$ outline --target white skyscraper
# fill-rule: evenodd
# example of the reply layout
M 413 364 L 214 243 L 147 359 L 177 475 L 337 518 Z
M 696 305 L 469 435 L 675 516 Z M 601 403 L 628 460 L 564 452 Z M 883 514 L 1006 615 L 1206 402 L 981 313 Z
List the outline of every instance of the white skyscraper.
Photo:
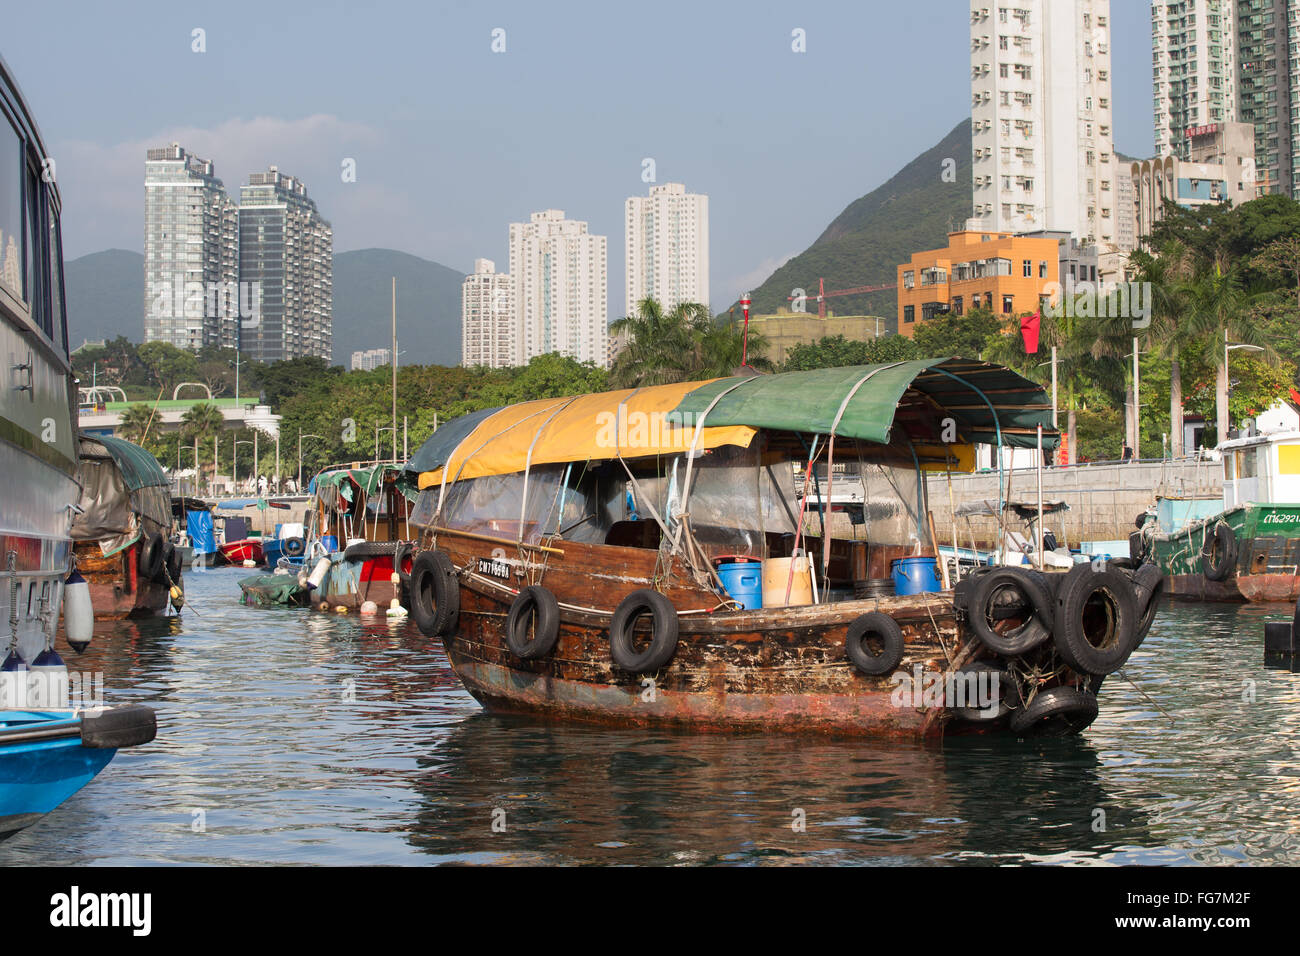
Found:
M 1048 230 L 1070 232 L 1082 242 L 1093 242 L 1102 253 L 1115 251 L 1118 232 L 1117 186 L 1113 153 L 1109 0 L 971 0 L 973 187 L 974 213 L 984 229 L 1013 232 Z
M 509 235 L 509 271 L 515 285 L 517 326 L 523 336 L 521 359 L 525 364 L 532 356 L 555 352 L 605 367 L 608 362 L 607 293 L 607 237 L 588 234 L 588 223 L 566 220 L 563 211 L 551 209 L 532 214 L 528 223 L 511 223 Z
M 194 351 L 204 346 L 236 347 L 239 306 L 237 286 L 238 266 L 237 208 L 214 173 L 213 162 L 194 156 L 174 142 L 167 147 L 148 149 L 145 163 L 144 322 L 145 342 L 160 341 Z
M 517 313 L 514 283 L 510 275 L 496 272 L 493 260 L 475 259 L 473 274 L 466 276 L 462 288 L 462 364 L 502 368 L 526 364 L 521 352 L 522 338 Z
M 624 315 L 632 315 L 637 303 L 647 296 L 654 297 L 667 312 L 682 302 L 709 305 L 709 247 L 708 196 L 687 193 L 683 184 L 668 183 L 650 187 L 649 197 L 635 196 L 627 199 L 625 213 L 626 285 Z

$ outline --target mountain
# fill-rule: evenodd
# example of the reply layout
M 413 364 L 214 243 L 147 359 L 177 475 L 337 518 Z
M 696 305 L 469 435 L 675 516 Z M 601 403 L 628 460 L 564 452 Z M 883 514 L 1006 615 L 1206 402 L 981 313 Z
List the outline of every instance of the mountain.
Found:
M 110 249 L 73 259 L 65 264 L 65 284 L 70 346 L 75 349 L 85 341 L 110 340 L 123 334 L 133 341 L 141 341 L 143 334 L 143 307 L 144 297 L 143 256 L 139 253 L 121 249 Z
M 398 334 L 402 364 L 459 364 L 461 357 L 460 289 L 465 273 L 419 257 L 388 249 L 369 249 L 335 254 L 333 278 L 333 361 L 348 367 L 352 351 L 388 347 L 391 340 L 391 278 L 397 278 Z M 133 342 L 143 341 L 143 255 L 114 248 L 71 260 L 65 266 L 70 341 L 74 349 L 85 340 L 96 341 L 124 335 Z
M 807 308 L 814 312 L 819 277 L 824 279 L 827 290 L 896 283 L 897 266 L 909 260 L 914 251 L 945 247 L 948 232 L 960 227 L 971 214 L 972 176 L 972 142 L 969 119 L 964 119 L 935 146 L 918 156 L 884 184 L 846 206 L 810 247 L 778 268 L 752 295 L 755 312 L 765 314 L 789 305 L 788 298 L 796 287 L 804 289 L 810 297 Z M 896 324 L 897 302 L 895 290 L 827 299 L 827 308 L 841 315 L 877 315 L 889 317 L 891 332 Z M 956 161 L 950 176 L 943 176 L 947 159 Z
M 398 345 L 401 365 L 418 364 L 458 365 L 461 360 L 461 286 L 466 273 L 406 253 L 387 249 L 368 249 L 335 254 L 333 280 L 333 351 L 335 363 L 348 367 L 352 351 L 391 347 L 391 277 L 397 280 Z

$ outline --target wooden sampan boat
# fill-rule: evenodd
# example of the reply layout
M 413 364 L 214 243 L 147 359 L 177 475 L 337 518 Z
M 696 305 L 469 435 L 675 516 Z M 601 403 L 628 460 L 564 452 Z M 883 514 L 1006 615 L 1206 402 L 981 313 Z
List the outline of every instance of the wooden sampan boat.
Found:
M 1149 629 L 1161 581 L 1151 568 L 1082 565 L 1051 575 L 1026 567 L 981 569 L 952 588 L 853 599 L 852 586 L 889 577 L 895 559 L 936 555 L 925 473 L 973 466 L 975 442 L 1053 447 L 1058 441 L 1043 388 L 1002 367 L 955 358 L 715 380 L 532 402 L 466 416 L 442 427 L 407 464 L 422 488 L 410 521 L 421 533 L 410 579 L 411 615 L 426 635 L 441 637 L 454 670 L 471 694 L 490 710 L 620 725 L 668 725 L 697 730 L 919 736 L 1008 730 L 1021 735 L 1078 732 L 1096 717 L 1100 680 L 1121 666 Z M 834 516 L 819 513 L 841 482 L 861 485 L 862 519 L 835 538 Z M 763 571 L 762 602 L 735 600 L 718 565 L 748 560 Z M 803 475 L 806 495 L 796 493 L 795 473 Z

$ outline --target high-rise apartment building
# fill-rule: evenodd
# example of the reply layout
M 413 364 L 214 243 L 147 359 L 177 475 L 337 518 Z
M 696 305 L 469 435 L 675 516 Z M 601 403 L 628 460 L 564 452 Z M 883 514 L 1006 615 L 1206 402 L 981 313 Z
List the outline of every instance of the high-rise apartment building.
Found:
M 1294 138 L 1292 98 L 1300 79 L 1300 53 L 1291 42 L 1295 31 L 1298 9 L 1294 0 L 1235 0 L 1237 52 L 1237 119 L 1254 125 L 1256 185 L 1264 192 L 1294 195 L 1296 184 L 1296 143 Z
M 145 169 L 144 306 L 144 341 L 160 341 L 193 351 L 205 346 L 236 347 L 239 304 L 237 280 L 237 210 L 214 171 L 214 164 L 191 154 L 174 142 L 166 147 L 147 150 Z
M 1109 0 L 971 0 L 973 191 L 974 214 L 984 231 L 1017 233 L 1047 230 L 1067 232 L 1108 252 L 1115 252 L 1118 232 L 1115 163 L 1113 155 Z
M 332 359 L 332 229 L 319 213 L 302 182 L 271 167 L 264 173 L 253 173 L 240 191 L 239 224 L 239 272 L 241 287 L 247 287 L 261 301 L 256 316 L 241 319 L 240 350 L 249 357 L 262 363 L 311 356 Z
M 562 210 L 551 209 L 533 213 L 527 223 L 511 223 L 509 231 L 509 272 L 514 282 L 516 298 L 516 326 L 522 337 L 521 359 L 525 363 L 534 356 L 555 352 L 605 367 L 608 361 L 607 292 L 607 237 L 588 234 L 588 223 L 565 219 Z
M 1191 160 L 1192 138 L 1221 132 L 1227 123 L 1250 123 L 1254 132 L 1255 187 L 1258 193 L 1276 192 L 1294 196 L 1300 184 L 1300 0 L 1155 0 L 1151 3 L 1157 156 Z
M 706 195 L 687 193 L 683 184 L 667 183 L 650 187 L 649 196 L 628 197 L 625 206 L 625 229 L 626 283 L 624 315 L 633 314 L 639 301 L 652 296 L 667 311 L 682 303 L 709 304 L 709 242 L 708 199 Z
M 466 276 L 462 286 L 462 364 L 466 366 L 477 365 L 495 368 L 503 368 L 524 364 L 521 352 L 522 341 L 516 308 L 515 287 L 511 275 L 496 272 L 493 260 L 475 259 L 473 274 Z
M 374 348 L 374 349 L 354 351 L 351 356 L 350 367 L 352 371 L 371 371 L 381 367 L 391 365 L 391 348 Z
M 1156 0 L 1151 4 L 1155 137 L 1156 155 L 1188 158 L 1188 132 L 1208 125 L 1237 121 L 1236 19 L 1232 0 Z

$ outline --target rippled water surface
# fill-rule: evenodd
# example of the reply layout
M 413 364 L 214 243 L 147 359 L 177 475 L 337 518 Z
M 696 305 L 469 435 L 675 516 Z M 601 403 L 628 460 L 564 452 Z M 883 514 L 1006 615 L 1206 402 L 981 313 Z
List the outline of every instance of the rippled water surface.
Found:
M 100 777 L 40 823 L 0 845 L 0 864 L 418 863 L 985 863 L 1070 861 L 1132 863 L 1300 863 L 1300 774 L 1295 750 L 1300 737 L 1300 674 L 1263 667 L 1262 624 L 1291 616 L 1289 607 L 1167 605 L 1126 671 L 1169 717 L 1118 676 L 1106 680 L 1099 720 L 1078 739 L 1034 743 L 957 741 L 933 746 L 771 737 L 721 737 L 555 725 L 486 715 L 451 674 L 440 643 L 428 641 L 413 627 L 316 612 L 247 609 L 238 603 L 237 568 L 189 575 L 191 609 L 164 624 L 101 626 L 91 650 L 68 663 L 78 670 L 104 670 L 110 703 L 145 701 L 159 711 L 159 737 L 152 745 L 120 752 Z

